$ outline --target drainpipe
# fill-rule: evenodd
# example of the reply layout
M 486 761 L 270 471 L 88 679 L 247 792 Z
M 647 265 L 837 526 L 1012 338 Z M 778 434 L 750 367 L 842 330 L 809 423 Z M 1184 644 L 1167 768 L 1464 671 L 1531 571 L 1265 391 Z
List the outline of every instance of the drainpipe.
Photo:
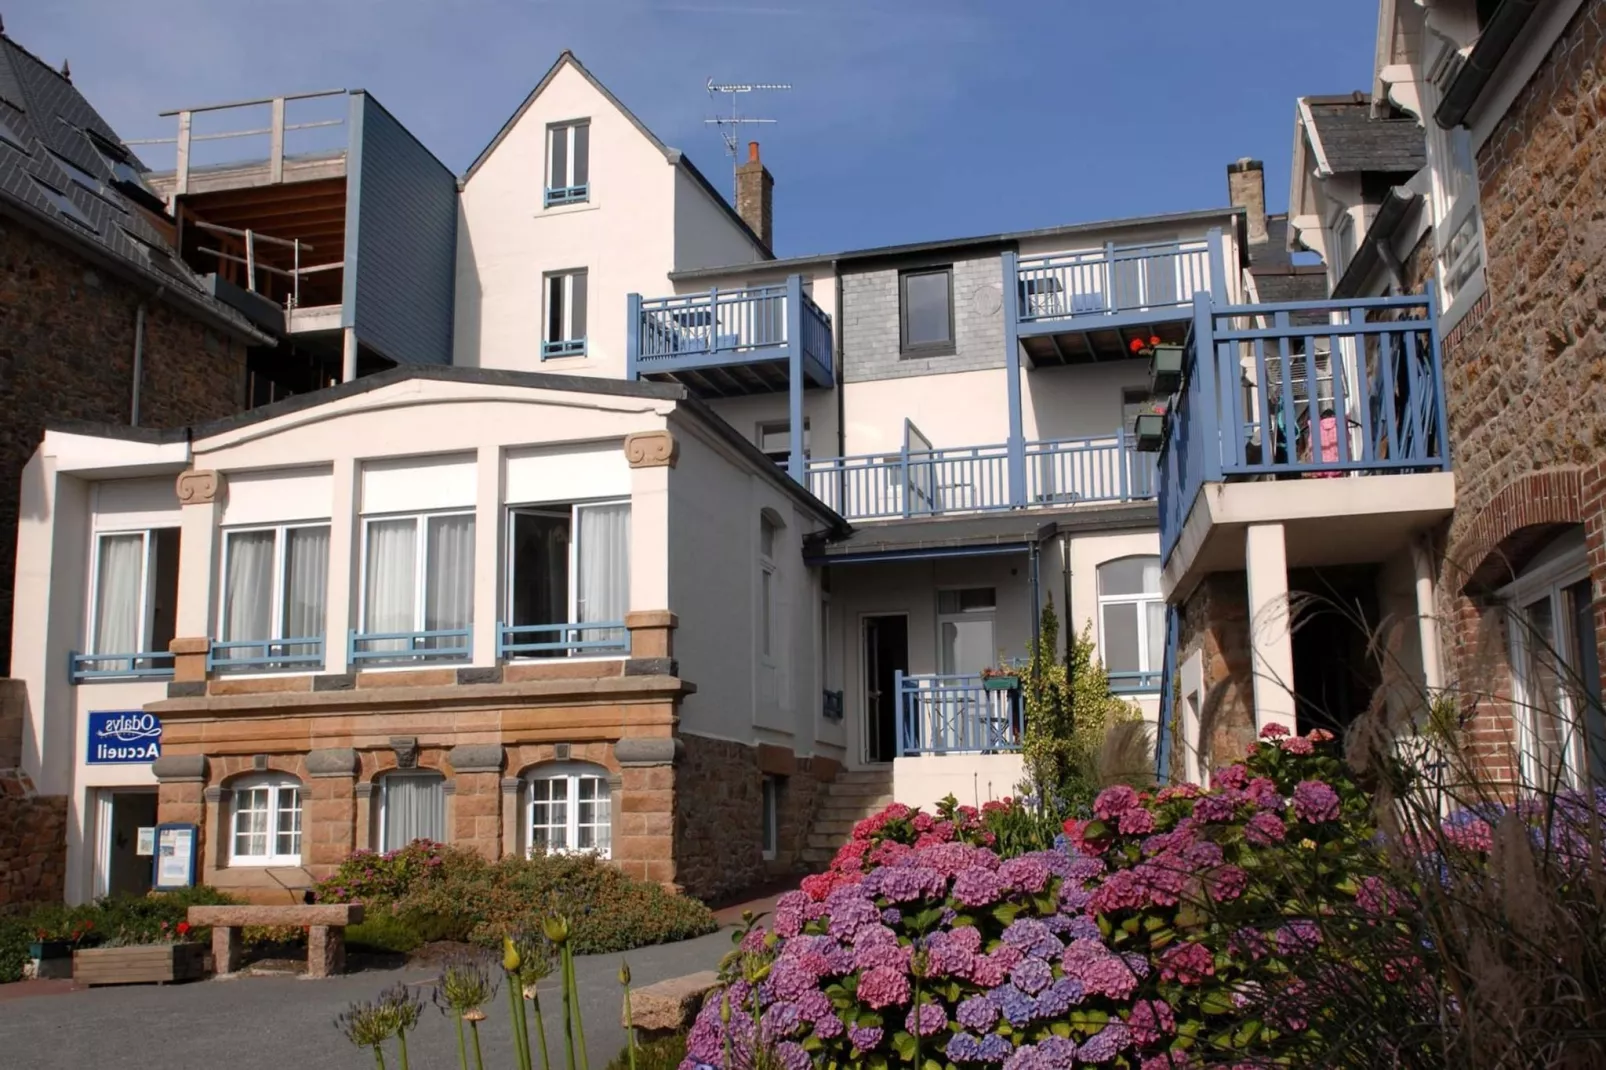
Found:
M 145 325 L 148 300 L 160 301 L 166 287 L 158 287 L 150 299 L 142 298 L 137 306 L 136 313 L 134 346 L 132 362 L 132 379 L 130 421 L 130 426 L 140 426 L 140 401 L 143 364 L 143 356 Z
M 832 261 L 835 290 L 835 309 L 833 346 L 835 363 L 834 376 L 836 390 L 838 458 L 846 456 L 845 441 L 845 386 L 843 378 L 845 364 L 844 351 L 845 318 L 843 304 L 843 286 L 839 261 Z
M 1061 557 L 1063 568 L 1063 584 L 1062 631 L 1069 649 L 1070 636 L 1075 633 L 1071 599 L 1073 572 L 1071 565 L 1070 551 L 1071 537 L 1063 532 L 1060 536 Z

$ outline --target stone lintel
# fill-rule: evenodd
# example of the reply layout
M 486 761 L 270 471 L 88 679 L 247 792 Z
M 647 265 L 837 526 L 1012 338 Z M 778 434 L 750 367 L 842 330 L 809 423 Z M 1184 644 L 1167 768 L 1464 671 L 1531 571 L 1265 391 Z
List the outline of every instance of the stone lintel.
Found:
M 614 744 L 615 757 L 621 766 L 653 766 L 672 765 L 684 751 L 680 739 L 669 737 L 627 737 Z
M 198 754 L 165 754 L 151 761 L 151 770 L 158 780 L 165 783 L 195 782 L 204 783 L 208 778 L 209 764 L 206 756 Z
M 314 750 L 307 755 L 305 762 L 308 775 L 312 777 L 354 777 L 359 769 L 358 759 L 355 748 L 330 748 Z
M 451 749 L 448 755 L 448 760 L 455 772 L 462 773 L 482 773 L 491 772 L 500 773 L 503 766 L 504 755 L 502 746 L 498 744 L 461 744 Z

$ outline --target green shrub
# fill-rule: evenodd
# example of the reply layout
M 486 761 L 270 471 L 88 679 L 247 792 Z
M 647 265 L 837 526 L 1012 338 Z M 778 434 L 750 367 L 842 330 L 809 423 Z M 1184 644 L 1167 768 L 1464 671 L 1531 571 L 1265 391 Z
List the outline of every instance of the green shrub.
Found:
M 28 928 L 23 917 L 16 915 L 0 916 L 0 984 L 22 980 L 24 966 L 28 960 L 28 947 L 35 938 L 33 931 Z
M 543 917 L 557 914 L 569 917 L 575 953 L 616 952 L 708 934 L 718 928 L 711 911 L 699 901 L 667 892 L 655 883 L 634 880 L 609 863 L 588 855 L 545 855 L 532 858 L 508 857 L 492 863 L 466 850 L 421 841 L 387 855 L 355 854 L 316 889 L 320 902 L 364 902 L 373 918 L 384 912 L 403 919 L 426 942 L 441 939 L 467 940 L 486 946 L 498 946 L 503 935 L 535 931 Z
M 186 940 L 194 942 L 208 940 L 210 929 L 199 927 L 179 931 L 190 906 L 230 904 L 238 900 L 207 885 L 177 891 L 109 897 L 77 906 L 53 903 L 16 908 L 0 916 L 0 983 L 20 980 L 30 944 L 40 939 L 67 939 L 86 947 L 106 944 L 131 945 Z
M 348 947 L 376 952 L 407 953 L 426 943 L 410 916 L 377 911 L 372 917 L 365 917 L 364 922 L 346 927 L 346 939 Z
M 623 1049 L 607 1066 L 606 1070 L 631 1070 L 632 1064 L 635 1070 L 675 1070 L 686 1057 L 686 1035 L 682 1033 L 663 1037 L 640 1044 L 636 1049 L 634 1063 L 631 1063 L 629 1049 Z

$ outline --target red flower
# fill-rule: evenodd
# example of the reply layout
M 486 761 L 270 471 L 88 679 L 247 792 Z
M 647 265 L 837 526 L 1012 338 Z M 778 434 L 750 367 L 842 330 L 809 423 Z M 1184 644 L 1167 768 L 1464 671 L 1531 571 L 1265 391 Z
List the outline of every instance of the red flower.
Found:
M 186 921 L 180 921 L 176 927 L 176 931 L 181 935 L 187 935 L 191 928 L 190 924 Z
M 1131 352 L 1136 353 L 1141 352 L 1145 347 L 1143 340 L 1135 337 L 1129 344 L 1129 348 Z
M 1161 338 L 1158 336 L 1150 336 L 1148 344 L 1152 347 L 1161 344 Z

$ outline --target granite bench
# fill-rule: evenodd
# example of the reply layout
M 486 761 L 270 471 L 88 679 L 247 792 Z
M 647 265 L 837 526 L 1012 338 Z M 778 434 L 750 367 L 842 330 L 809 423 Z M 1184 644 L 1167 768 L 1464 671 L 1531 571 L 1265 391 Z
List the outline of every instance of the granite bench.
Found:
M 365 908 L 360 904 L 313 904 L 309 905 L 237 905 L 191 906 L 186 916 L 190 926 L 211 926 L 215 973 L 220 975 L 236 972 L 240 965 L 241 951 L 240 929 L 245 926 L 292 926 L 308 928 L 307 978 L 322 978 L 343 972 L 345 963 L 345 926 L 362 922 Z
M 683 1031 L 691 1026 L 708 993 L 720 987 L 718 974 L 713 971 L 703 971 L 689 975 L 668 979 L 632 990 L 630 994 L 631 1023 L 644 1039 Z M 621 1008 L 621 1025 L 627 1024 Z

